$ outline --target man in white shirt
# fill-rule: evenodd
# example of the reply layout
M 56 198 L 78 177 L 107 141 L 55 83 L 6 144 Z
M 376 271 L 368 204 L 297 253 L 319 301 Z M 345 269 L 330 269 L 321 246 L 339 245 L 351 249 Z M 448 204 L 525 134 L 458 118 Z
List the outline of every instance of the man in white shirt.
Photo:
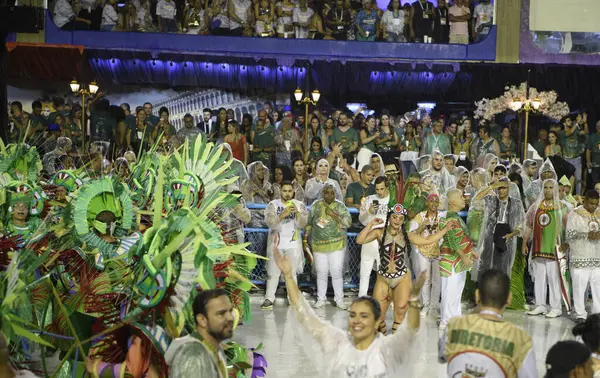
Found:
M 387 214 L 390 195 L 386 185 L 386 178 L 380 175 L 375 181 L 375 190 L 376 194 L 367 196 L 360 207 L 359 220 L 365 227 L 375 218 L 379 218 L 385 221 Z M 368 292 L 370 277 L 372 270 L 376 269 L 379 263 L 379 244 L 377 240 L 373 241 L 362 245 L 361 250 L 360 282 L 359 285 L 359 296 L 366 296 Z
M 600 246 L 600 212 L 598 205 L 600 196 L 595 190 L 586 191 L 583 205 L 576 208 L 569 214 L 566 229 L 566 240 L 570 247 L 570 257 L 573 288 L 573 300 L 577 324 L 584 322 L 587 316 L 585 306 L 588 282 L 591 287 L 593 303 L 593 313 L 600 313 L 600 256 L 597 252 Z
M 454 5 L 449 8 L 450 34 L 450 38 L 449 36 L 450 43 L 459 44 L 469 44 L 469 33 L 468 22 L 471 17 L 470 10 L 464 0 L 457 0 Z
M 483 0 L 475 7 L 473 17 L 474 19 L 472 25 L 473 29 L 472 32 L 473 38 L 475 42 L 481 41 L 483 39 L 488 35 L 491 28 L 493 24 L 493 20 L 494 6 L 490 2 L 490 0 Z
M 284 181 L 281 185 L 281 199 L 277 199 L 270 202 L 265 209 L 265 222 L 269 228 L 269 232 L 267 246 L 267 252 L 269 259 L 267 263 L 267 274 L 268 276 L 264 303 L 261 305 L 261 309 L 266 310 L 272 309 L 281 273 L 276 264 L 272 254 L 272 243 L 278 243 L 278 248 L 281 254 L 288 257 L 292 264 L 294 272 L 294 279 L 297 280 L 297 274 L 302 273 L 304 257 L 302 251 L 302 239 L 300 235 L 300 230 L 306 226 L 308 219 L 308 212 L 305 205 L 301 202 L 294 199 L 294 188 L 292 183 L 288 181 Z

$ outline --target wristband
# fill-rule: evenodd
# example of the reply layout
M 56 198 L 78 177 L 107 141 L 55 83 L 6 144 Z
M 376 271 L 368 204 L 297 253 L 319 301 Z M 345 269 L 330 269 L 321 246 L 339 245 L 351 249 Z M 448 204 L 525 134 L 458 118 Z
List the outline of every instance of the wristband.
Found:
M 416 297 L 411 297 L 408 302 L 420 302 L 420 296 L 418 293 Z

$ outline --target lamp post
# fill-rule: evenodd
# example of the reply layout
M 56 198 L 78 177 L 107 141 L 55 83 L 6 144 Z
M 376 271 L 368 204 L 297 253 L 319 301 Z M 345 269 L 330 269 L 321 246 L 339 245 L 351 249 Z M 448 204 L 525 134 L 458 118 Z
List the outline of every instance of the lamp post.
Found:
M 85 117 L 86 112 L 85 107 L 85 96 L 92 96 L 97 93 L 99 88 L 95 81 L 93 81 L 88 85 L 88 89 L 83 88 L 75 79 L 70 82 L 70 86 L 73 93 L 81 96 L 82 120 L 81 118 L 82 144 L 82 154 L 85 150 L 85 136 L 86 132 Z
M 511 102 L 510 107 L 513 111 L 517 112 L 525 112 L 525 126 L 524 145 L 524 149 L 523 160 L 527 159 L 528 134 L 529 112 L 536 112 L 541 107 L 541 102 L 539 98 L 531 99 L 529 97 L 529 87 L 527 87 L 526 99 L 516 98 Z
M 319 91 L 315 89 L 311 93 L 311 97 L 308 96 L 308 94 L 304 95 L 303 91 L 299 89 L 295 89 L 294 96 L 299 105 L 305 104 L 305 128 L 306 150 L 307 155 L 309 150 L 308 130 L 309 120 L 308 121 L 309 104 L 316 106 L 319 100 L 321 95 Z

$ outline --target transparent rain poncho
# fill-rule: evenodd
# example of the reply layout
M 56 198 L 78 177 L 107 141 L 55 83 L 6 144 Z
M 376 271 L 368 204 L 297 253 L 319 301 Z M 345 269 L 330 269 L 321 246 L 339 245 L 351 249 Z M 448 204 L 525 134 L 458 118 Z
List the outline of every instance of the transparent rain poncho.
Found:
M 556 172 L 550 160 L 546 159 L 542 164 L 538 170 L 539 174 L 539 178 L 531 182 L 530 186 L 525 190 L 524 188 L 525 201 L 527 207 L 531 206 L 539 197 L 542 191 L 542 183 L 544 179 L 544 176 L 552 176 L 548 177 L 554 180 L 558 180 Z M 549 174 L 545 175 L 543 174 L 549 171 Z
M 243 196 L 247 203 L 256 203 L 267 204 L 270 202 L 273 195 L 273 190 L 272 185 L 269 181 L 269 170 L 262 162 L 258 161 L 248 165 L 249 178 L 247 181 L 243 182 L 240 188 Z M 252 218 L 250 223 L 251 227 L 264 227 L 264 212 L 260 211 L 252 211 Z M 264 176 L 261 180 L 257 174 L 257 169 L 262 166 L 264 169 Z
M 305 187 L 305 198 L 308 204 L 310 204 L 315 201 L 323 189 L 327 184 L 333 186 L 335 193 L 337 201 L 343 201 L 343 197 L 341 187 L 337 181 L 328 177 L 329 175 L 330 167 L 329 162 L 325 159 L 320 159 L 317 163 L 317 170 L 319 165 L 323 163 L 327 164 L 327 180 L 323 181 L 318 177 L 314 177 L 308 180 L 307 181 Z
M 378 334 L 372 344 L 365 350 L 357 350 L 349 332 L 335 326 L 319 317 L 304 298 L 300 297 L 298 303 L 290 309 L 288 316 L 294 316 L 300 324 L 296 327 L 298 336 L 304 345 L 304 351 L 314 362 L 321 378 L 347 378 L 352 377 L 371 378 L 414 377 L 411 371 L 421 357 L 413 346 L 415 340 L 422 340 L 417 331 L 409 328 L 406 319 L 395 334 L 385 336 Z
M 517 237 L 522 235 L 525 214 L 517 185 L 511 182 L 507 182 L 509 186 L 509 195 L 506 202 L 501 201 L 496 193 L 491 193 L 483 198 L 484 204 L 484 212 L 480 236 L 478 243 L 478 251 L 480 255 L 479 267 L 478 272 L 488 269 L 494 268 L 502 270 L 510 277 L 515 256 L 515 253 L 521 253 L 517 250 Z M 506 249 L 502 250 L 501 241 L 495 233 L 500 232 L 502 227 L 498 224 L 507 224 L 511 232 L 519 230 L 518 234 L 506 241 Z
M 537 170 L 535 174 L 532 179 L 528 174 L 529 169 L 533 164 L 537 164 L 538 163 L 534 160 L 530 159 L 526 159 L 523 163 L 521 172 L 520 173 L 521 176 L 523 181 L 523 190 L 524 192 L 528 189 L 532 182 L 538 178 L 538 173 Z
M 419 168 L 419 172 L 422 177 L 428 175 L 432 176 L 433 184 L 439 193 L 445 193 L 449 188 L 453 186 L 454 180 L 452 175 L 448 171 L 442 161 L 442 167 L 440 170 L 436 170 L 433 166 L 433 158 L 437 156 L 443 159 L 443 155 L 438 151 L 434 151 L 433 155 L 424 155 L 419 159 L 417 168 Z

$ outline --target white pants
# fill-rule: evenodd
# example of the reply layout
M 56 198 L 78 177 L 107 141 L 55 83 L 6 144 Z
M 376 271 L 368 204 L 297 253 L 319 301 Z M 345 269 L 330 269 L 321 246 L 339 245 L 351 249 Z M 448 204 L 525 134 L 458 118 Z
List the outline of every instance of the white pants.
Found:
M 559 273 L 557 261 L 543 258 L 534 258 L 532 262 L 533 266 L 534 280 L 535 306 L 546 306 L 547 289 L 549 286 L 549 298 L 551 310 L 562 311 L 561 302 L 561 298 L 559 278 Z
M 450 319 L 457 316 L 461 316 L 461 300 L 466 278 L 466 272 L 454 273 L 448 277 L 441 277 L 441 286 L 442 290 L 441 301 L 441 314 L 440 325 L 446 326 Z
M 277 266 L 274 258 L 272 256 L 267 262 L 267 277 L 268 275 L 266 286 L 265 299 L 269 300 L 274 303 L 277 288 L 278 288 L 281 272 Z M 294 281 L 297 282 L 298 267 L 294 266 L 296 260 L 297 262 L 296 254 L 300 252 L 295 249 L 283 249 L 279 251 L 283 256 L 288 256 L 290 261 L 292 265 L 292 273 Z
M 318 300 L 325 300 L 326 298 L 328 279 L 328 275 L 331 274 L 335 301 L 342 301 L 344 296 L 343 289 L 343 269 L 345 250 L 338 250 L 331 252 L 324 253 L 318 252 L 314 252 L 314 261 L 317 274 L 317 296 Z
M 375 264 L 378 263 L 378 254 L 379 244 L 377 240 L 375 240 L 366 244 L 362 245 L 361 250 L 360 276 L 359 289 L 358 297 L 368 295 L 369 284 L 370 280 L 370 276 Z
M 435 307 L 439 307 L 440 289 L 440 279 L 439 260 L 431 260 L 425 257 L 413 246 L 412 253 L 412 267 L 414 274 L 418 277 L 423 271 L 427 271 L 427 277 L 421 292 L 423 306 Z
M 592 290 L 593 308 L 593 313 L 600 313 L 600 268 L 594 267 L 587 267 L 585 268 L 571 268 L 572 276 L 574 310 L 575 308 L 576 317 L 581 318 L 587 318 L 587 313 L 585 309 L 585 305 L 587 294 L 588 281 Z

